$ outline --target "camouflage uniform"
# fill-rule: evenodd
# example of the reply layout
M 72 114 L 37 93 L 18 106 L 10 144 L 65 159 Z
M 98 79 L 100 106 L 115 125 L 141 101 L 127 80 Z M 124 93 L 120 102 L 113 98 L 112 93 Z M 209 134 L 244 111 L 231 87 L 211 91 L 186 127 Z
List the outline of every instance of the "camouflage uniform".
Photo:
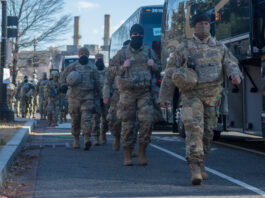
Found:
M 80 135 L 80 130 L 82 130 L 82 134 L 89 137 L 91 136 L 92 126 L 91 121 L 92 115 L 95 111 L 95 99 L 99 97 L 100 93 L 100 86 L 98 72 L 94 64 L 90 62 L 85 65 L 81 65 L 77 60 L 76 62 L 68 66 L 62 74 L 61 82 L 61 86 L 67 85 L 66 80 L 69 73 L 73 71 L 76 71 L 80 73 L 82 77 L 82 81 L 79 85 L 72 87 L 70 86 L 67 92 L 68 100 L 68 105 L 69 111 L 72 121 L 72 135 L 76 137 Z
M 45 88 L 48 82 L 48 79 L 41 79 L 38 83 L 37 87 L 37 91 L 39 96 L 39 112 L 41 116 L 41 119 L 45 119 L 47 114 L 46 109 L 46 104 L 45 106 L 47 99 L 44 95 L 45 93 Z
M 37 89 L 38 81 L 36 77 L 34 77 L 31 84 L 32 84 L 33 88 L 32 93 L 33 91 L 32 95 L 33 94 L 31 99 L 30 108 L 30 117 L 32 118 L 36 118 L 36 115 L 38 103 L 38 93 Z
M 105 74 L 107 70 L 106 67 L 104 70 L 100 71 L 98 69 L 100 87 L 101 92 L 101 96 L 99 101 L 97 101 L 100 111 L 98 114 L 93 114 L 92 119 L 92 135 L 95 136 L 99 136 L 99 133 L 102 134 L 107 132 L 108 128 L 107 118 L 106 120 L 108 110 L 107 106 L 104 105 L 102 97 L 103 86 L 104 84 Z M 100 124 L 101 122 L 101 126 Z
M 59 106 L 59 86 L 60 88 L 59 81 L 59 76 L 55 77 L 56 74 L 53 75 L 53 80 L 49 81 L 48 82 L 45 89 L 46 93 L 46 94 L 48 97 L 47 111 L 48 123 L 49 126 L 55 126 L 57 125 Z
M 27 82 L 23 82 L 23 84 L 22 82 L 18 88 L 19 93 L 20 105 L 21 114 L 23 118 L 27 117 L 29 110 L 29 108 L 32 96 L 32 86 L 31 84 Z
M 117 69 L 117 67 L 115 67 L 114 63 L 117 62 L 116 59 L 117 56 L 114 56 L 112 60 L 108 69 L 105 75 L 105 78 L 103 90 L 103 98 L 107 98 L 110 99 L 110 105 L 107 116 L 108 126 L 110 131 L 113 136 L 118 136 L 119 138 L 121 131 L 121 123 L 119 119 L 117 117 L 117 111 L 119 99 L 119 95 L 117 81 L 115 77 Z
M 190 56 L 195 61 L 195 67 L 194 69 L 198 77 L 198 83 L 191 89 L 186 89 L 183 86 L 180 90 L 182 103 L 181 118 L 184 124 L 186 135 L 186 158 L 188 163 L 203 163 L 204 159 L 209 155 L 211 143 L 213 135 L 213 130 L 217 124 L 217 115 L 216 106 L 222 90 L 223 76 L 224 71 L 229 78 L 232 75 L 239 75 L 242 77 L 236 58 L 231 54 L 225 46 L 210 36 L 201 41 L 194 34 L 193 38 L 184 40 L 181 44 L 179 44 L 172 56 L 171 56 L 167 66 L 160 90 L 159 102 L 171 103 L 173 97 L 175 86 L 172 80 L 172 74 L 180 71 L 183 67 L 187 67 L 187 61 Z
M 118 65 L 117 81 L 119 89 L 120 96 L 120 100 L 118 106 L 118 110 L 117 114 L 119 119 L 121 119 L 122 123 L 122 130 L 121 134 L 123 147 L 134 148 L 136 127 L 138 126 L 134 124 L 138 121 L 139 125 L 139 143 L 142 144 L 149 145 L 152 131 L 153 117 L 153 105 L 151 93 L 152 79 L 152 74 L 151 70 L 155 72 L 159 71 L 161 67 L 160 64 L 156 64 L 152 67 L 148 66 L 147 63 L 151 53 L 149 47 L 142 45 L 139 50 L 135 50 L 130 46 L 127 47 L 124 52 L 124 56 L 122 50 L 118 52 L 115 58 L 117 61 L 117 63 L 113 62 L 114 65 Z M 121 60 L 125 60 L 130 59 L 131 65 L 129 68 L 123 68 Z
M 10 110 L 15 111 L 15 103 L 16 101 L 15 97 L 16 87 L 13 83 L 9 83 L 7 87 L 7 98 L 8 106 Z
M 62 121 L 66 122 L 67 121 L 67 117 L 66 119 L 68 112 L 68 102 L 66 93 L 60 93 L 59 100 L 59 108 L 60 116 L 59 114 L 60 119 L 60 123 L 64 122 Z

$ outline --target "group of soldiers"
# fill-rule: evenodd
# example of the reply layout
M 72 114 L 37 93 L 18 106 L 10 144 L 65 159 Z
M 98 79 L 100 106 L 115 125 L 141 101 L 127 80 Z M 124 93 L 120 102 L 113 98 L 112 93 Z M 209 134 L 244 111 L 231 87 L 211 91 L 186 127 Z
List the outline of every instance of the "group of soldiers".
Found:
M 50 79 L 47 78 L 47 74 L 48 73 L 44 72 L 41 79 L 38 80 L 35 72 L 31 81 L 29 81 L 28 76 L 24 76 L 23 81 L 19 82 L 17 86 L 10 82 L 7 87 L 7 100 L 9 108 L 15 112 L 17 117 L 28 118 L 36 118 L 36 114 L 38 111 L 42 119 L 48 119 L 48 126 L 56 126 L 59 119 L 62 124 L 63 121 L 67 121 L 66 117 L 68 113 L 68 107 L 66 94 L 60 93 L 61 92 L 56 93 L 55 105 L 53 109 L 47 107 L 51 107 L 53 97 L 49 97 L 51 92 L 50 85 L 57 81 L 59 89 L 59 73 L 57 72 L 51 74 Z M 50 112 L 57 112 L 53 113 Z
M 132 159 L 136 142 L 138 141 L 138 161 L 140 165 L 148 165 L 146 150 L 151 140 L 152 128 L 155 121 L 155 110 L 156 102 L 160 104 L 160 108 L 167 108 L 172 104 L 174 92 L 177 86 L 181 94 L 181 118 L 184 124 L 186 135 L 186 159 L 191 171 L 191 184 L 200 185 L 208 176 L 205 170 L 205 159 L 209 156 L 213 134 L 213 130 L 217 124 L 218 109 L 217 105 L 221 96 L 223 79 L 225 74 L 233 84 L 240 84 L 243 77 L 238 65 L 238 61 L 224 45 L 210 35 L 210 17 L 204 13 L 199 13 L 192 18 L 192 26 L 195 32 L 192 38 L 184 39 L 177 47 L 174 53 L 170 56 L 161 85 L 158 101 L 153 98 L 153 76 L 161 73 L 161 64 L 152 51 L 147 46 L 143 45 L 144 30 L 141 25 L 135 24 L 131 27 L 130 38 L 111 60 L 108 69 L 105 68 L 102 55 L 96 56 L 96 66 L 88 59 L 89 55 L 88 49 L 84 47 L 79 50 L 79 60 L 68 66 L 61 74 L 60 79 L 58 74 L 54 74 L 52 80 L 43 79 L 37 85 L 45 85 L 43 95 L 39 93 L 39 104 L 44 103 L 48 99 L 47 107 L 40 107 L 40 112 L 43 116 L 47 115 L 52 123 L 56 116 L 59 93 L 67 94 L 68 110 L 71 117 L 71 131 L 74 138 L 73 148 L 80 148 L 80 133 L 84 138 L 84 150 L 89 150 L 92 145 L 91 136 L 94 135 L 94 145 L 99 145 L 99 136 L 101 136 L 101 143 L 106 143 L 106 133 L 108 129 L 114 137 L 113 150 L 119 151 L 121 140 L 124 156 L 124 166 L 133 166 Z M 43 89 L 37 88 L 38 92 Z

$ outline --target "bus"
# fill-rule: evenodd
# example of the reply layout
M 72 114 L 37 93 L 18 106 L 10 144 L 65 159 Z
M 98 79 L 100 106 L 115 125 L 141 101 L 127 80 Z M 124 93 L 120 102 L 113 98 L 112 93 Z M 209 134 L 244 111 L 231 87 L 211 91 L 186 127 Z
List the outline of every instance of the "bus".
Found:
M 155 5 L 153 6 L 144 6 L 137 9 L 119 28 L 112 34 L 110 44 L 109 57 L 111 60 L 113 56 L 122 48 L 123 44 L 123 42 L 130 39 L 130 30 L 133 25 L 137 23 L 142 25 L 144 29 L 144 38 L 143 43 L 151 48 L 156 54 L 160 59 L 160 52 L 161 28 L 161 24 L 163 9 L 163 5 Z
M 165 66 L 171 53 L 175 50 L 176 46 L 185 38 L 191 37 L 194 31 L 190 26 L 191 18 L 199 11 L 207 12 L 211 18 L 211 34 L 218 40 L 225 44 L 239 61 L 239 65 L 244 76 L 244 78 L 239 86 L 232 85 L 227 78 L 225 79 L 223 96 L 220 108 L 220 114 L 218 126 L 215 130 L 215 139 L 219 139 L 221 131 L 237 131 L 265 137 L 265 91 L 264 93 L 265 78 L 265 0 L 171 0 L 165 0 L 162 20 L 161 41 L 162 48 L 161 57 L 162 64 Z M 176 130 L 183 134 L 184 129 L 180 119 L 180 98 L 180 94 L 176 88 L 171 112 L 168 113 L 173 115 L 173 124 Z

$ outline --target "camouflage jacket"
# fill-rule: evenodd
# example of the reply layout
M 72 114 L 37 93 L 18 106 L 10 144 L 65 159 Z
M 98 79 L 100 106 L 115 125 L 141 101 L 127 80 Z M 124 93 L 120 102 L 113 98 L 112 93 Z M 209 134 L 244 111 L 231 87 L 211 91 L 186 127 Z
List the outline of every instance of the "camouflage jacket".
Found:
M 119 91 L 132 91 L 136 89 L 143 90 L 150 90 L 152 83 L 152 74 L 161 72 L 161 65 L 159 60 L 158 60 L 147 46 L 143 45 L 139 50 L 135 50 L 129 46 L 120 50 L 113 58 L 110 65 L 109 71 L 109 75 L 111 75 L 113 80 L 115 80 L 115 84 L 119 87 Z M 128 58 L 131 62 L 131 66 L 127 68 L 123 68 L 123 62 Z M 153 59 L 155 63 L 153 67 L 147 66 L 147 62 L 149 58 Z
M 210 36 L 202 41 L 200 40 L 194 35 L 193 38 L 186 39 L 178 45 L 175 51 L 171 56 L 168 63 L 166 68 L 164 77 L 163 78 L 159 96 L 159 102 L 164 102 L 171 103 L 173 97 L 175 86 L 172 81 L 172 74 L 177 71 L 182 67 L 187 67 L 188 58 L 192 58 L 195 64 L 195 68 L 194 69 L 198 76 L 198 83 L 193 90 L 189 90 L 191 93 L 195 90 L 203 90 L 211 87 L 215 87 L 220 86 L 223 82 L 223 76 L 224 72 L 229 78 L 232 75 L 239 75 L 243 78 L 242 74 L 238 66 L 238 62 L 237 60 L 222 43 L 219 42 L 214 38 Z
M 45 90 L 46 94 L 44 95 L 48 96 L 48 99 L 58 100 L 59 98 L 59 86 L 60 88 L 59 82 L 56 82 L 53 80 L 49 81 L 48 82 L 46 85 Z
M 38 82 L 37 87 L 37 92 L 40 97 L 44 97 L 44 95 L 45 87 L 49 81 L 48 79 L 44 80 L 45 79 L 42 79 Z
M 68 91 L 67 92 L 68 99 L 79 100 L 94 100 L 95 96 L 97 99 L 101 98 L 101 88 L 99 78 L 99 74 L 95 65 L 90 62 L 86 65 L 82 65 L 77 61 L 67 67 L 65 71 L 61 74 L 60 84 L 61 86 L 66 85 L 67 85 L 66 80 L 67 77 L 70 72 L 75 71 L 79 72 L 81 74 L 82 78 L 82 83 L 77 86 L 73 87 L 69 87 Z

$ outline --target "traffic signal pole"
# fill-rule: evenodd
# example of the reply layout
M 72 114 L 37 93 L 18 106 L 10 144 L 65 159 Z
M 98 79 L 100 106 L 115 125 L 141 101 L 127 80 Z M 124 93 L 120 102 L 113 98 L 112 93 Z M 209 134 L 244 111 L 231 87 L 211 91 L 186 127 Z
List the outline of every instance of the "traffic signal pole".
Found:
M 0 121 L 14 121 L 14 112 L 10 110 L 9 109 L 7 103 L 7 85 L 3 83 L 4 68 L 6 67 L 7 49 L 7 1 L 5 0 L 1 0 L 2 6 L 2 35 L 1 48 L 1 52 L 0 79 Z

